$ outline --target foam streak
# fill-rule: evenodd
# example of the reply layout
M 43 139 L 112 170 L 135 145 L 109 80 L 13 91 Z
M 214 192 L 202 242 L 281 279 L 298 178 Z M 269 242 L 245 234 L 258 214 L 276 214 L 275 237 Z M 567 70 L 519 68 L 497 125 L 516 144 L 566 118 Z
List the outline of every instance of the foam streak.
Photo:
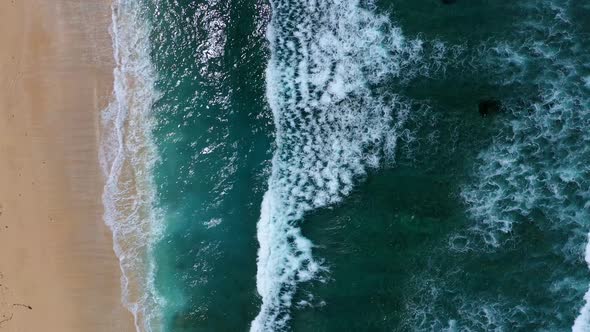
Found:
M 100 160 L 106 182 L 103 194 L 104 220 L 113 233 L 114 249 L 119 259 L 122 273 L 122 302 L 134 314 L 136 331 L 159 331 L 158 324 L 151 324 L 158 320 L 157 299 L 152 283 L 153 277 L 153 263 L 149 257 L 151 245 L 157 238 L 157 214 L 153 207 L 154 193 L 150 172 L 157 157 L 151 136 L 152 121 L 150 115 L 152 104 L 156 97 L 154 86 L 154 73 L 150 63 L 149 52 L 149 24 L 144 16 L 142 5 L 139 1 L 118 0 L 113 2 L 111 31 L 116 65 L 114 72 L 114 87 L 113 100 L 102 113 Z
M 393 160 L 398 136 L 409 109 L 398 95 L 383 92 L 375 93 L 372 89 L 387 78 L 405 79 L 416 73 L 411 69 L 420 61 L 422 46 L 420 41 L 406 40 L 399 29 L 391 25 L 387 17 L 375 14 L 361 7 L 358 0 L 303 1 L 275 0 L 271 2 L 273 13 L 267 34 L 271 50 L 271 56 L 266 75 L 267 95 L 275 120 L 277 149 L 273 159 L 269 188 L 263 200 L 257 234 L 260 246 L 258 254 L 257 289 L 262 298 L 262 306 L 251 327 L 251 331 L 274 331 L 287 329 L 293 297 L 299 283 L 321 278 L 322 263 L 312 256 L 313 244 L 301 234 L 298 224 L 307 212 L 339 202 L 351 192 L 357 179 L 364 176 L 368 169 Z

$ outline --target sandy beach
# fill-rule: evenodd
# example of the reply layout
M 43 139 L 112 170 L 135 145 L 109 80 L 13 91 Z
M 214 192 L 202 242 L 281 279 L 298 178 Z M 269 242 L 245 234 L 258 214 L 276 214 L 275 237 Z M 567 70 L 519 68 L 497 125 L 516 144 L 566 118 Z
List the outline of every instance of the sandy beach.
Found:
M 133 317 L 121 304 L 120 273 L 119 264 L 112 248 L 112 235 L 102 220 L 102 177 L 98 162 L 99 112 L 108 103 L 112 89 L 113 56 L 108 28 L 111 20 L 110 2 L 105 0 L 1 0 L 0 5 L 0 331 L 36 332 L 41 331 L 134 331 Z

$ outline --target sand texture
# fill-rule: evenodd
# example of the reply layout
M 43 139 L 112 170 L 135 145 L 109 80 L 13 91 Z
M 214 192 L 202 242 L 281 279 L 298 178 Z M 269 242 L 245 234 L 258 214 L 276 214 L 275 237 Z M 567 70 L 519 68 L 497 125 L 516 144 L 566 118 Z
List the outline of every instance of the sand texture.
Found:
M 112 89 L 113 56 L 108 28 L 111 20 L 110 2 L 102 0 L 0 0 L 0 331 L 38 332 L 42 331 L 77 332 L 100 331 L 134 331 L 132 316 L 121 304 L 120 273 L 118 262 L 113 252 L 111 234 L 102 221 L 102 178 L 98 161 L 98 119 L 100 110 L 108 103 Z

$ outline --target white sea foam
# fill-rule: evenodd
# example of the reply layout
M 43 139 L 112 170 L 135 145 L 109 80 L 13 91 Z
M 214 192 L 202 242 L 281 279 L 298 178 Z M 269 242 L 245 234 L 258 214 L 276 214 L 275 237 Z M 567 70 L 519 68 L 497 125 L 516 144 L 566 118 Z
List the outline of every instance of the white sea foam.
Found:
M 583 306 L 580 310 L 578 317 L 576 318 L 572 327 L 572 332 L 585 332 L 590 331 L 590 288 L 586 293 L 584 297 L 585 304 Z M 586 246 L 585 253 L 585 261 L 590 269 L 590 233 L 588 236 L 588 242 Z
M 505 104 L 510 118 L 491 142 L 489 149 L 481 152 L 476 172 L 477 182 L 464 188 L 462 194 L 471 214 L 482 223 L 478 225 L 487 233 L 490 245 L 498 246 L 501 242 L 499 234 L 511 232 L 518 216 L 529 216 L 536 209 L 542 209 L 548 218 L 557 224 L 572 224 L 583 225 L 586 216 L 582 197 L 588 198 L 585 157 L 589 152 L 585 143 L 589 138 L 583 125 L 590 119 L 587 94 L 582 91 L 584 81 L 578 74 L 579 61 L 566 52 L 573 44 L 572 37 L 551 42 L 551 34 L 555 26 L 530 23 L 529 28 L 534 30 L 526 36 L 538 36 L 541 40 L 527 38 L 525 42 L 511 46 L 504 42 L 486 54 L 491 63 L 498 65 L 500 72 L 517 58 L 522 67 L 543 68 L 539 76 L 521 72 L 514 74 L 501 83 L 510 83 L 516 80 L 539 86 L 538 95 L 527 104 Z M 548 1 L 545 15 L 561 22 L 560 30 L 571 31 L 564 17 L 565 9 Z M 572 187 L 577 187 L 576 193 L 572 193 Z
M 218 218 L 213 218 L 206 222 L 204 222 L 204 226 L 208 229 L 216 227 L 222 223 L 222 219 Z
M 414 276 L 411 282 L 412 288 L 417 292 L 413 294 L 406 294 L 404 318 L 400 326 L 401 330 L 416 331 L 428 331 L 432 332 L 443 331 L 453 332 L 458 331 L 466 332 L 475 331 L 502 331 L 525 330 L 527 325 L 533 320 L 540 316 L 539 312 L 535 312 L 524 300 L 516 303 L 498 294 L 491 298 L 487 298 L 475 295 L 461 289 L 461 285 L 448 283 L 465 273 L 459 268 L 447 270 L 444 277 L 427 274 Z M 456 308 L 456 312 L 439 310 L 450 302 Z
M 156 159 L 156 153 L 151 137 L 152 122 L 150 115 L 151 107 L 156 95 L 154 88 L 154 72 L 150 62 L 149 51 L 149 39 L 150 26 L 145 17 L 140 3 L 136 1 L 120 0 L 113 2 L 111 31 L 116 65 L 114 72 L 114 90 L 112 102 L 102 113 L 100 160 L 106 182 L 103 194 L 104 220 L 113 233 L 114 249 L 119 259 L 122 273 L 122 302 L 133 313 L 137 331 L 158 331 L 159 313 L 156 309 L 158 300 L 153 285 L 153 263 L 150 258 L 150 247 L 159 235 L 157 211 L 153 208 L 154 192 L 151 176 L 152 167 Z
M 439 63 L 431 68 L 421 64 L 424 53 L 423 41 L 406 39 L 400 29 L 392 25 L 387 17 L 379 15 L 361 7 L 358 0 L 298 1 L 272 0 L 271 5 L 273 10 L 272 19 L 267 31 L 267 37 L 270 42 L 271 56 L 266 75 L 267 95 L 275 120 L 277 149 L 272 162 L 273 167 L 268 189 L 263 200 L 257 234 L 260 247 L 258 254 L 257 289 L 262 299 L 261 309 L 251 326 L 251 331 L 274 331 L 284 329 L 290 318 L 290 311 L 297 284 L 319 278 L 325 269 L 322 262 L 312 257 L 313 244 L 302 235 L 298 223 L 307 212 L 338 202 L 352 191 L 356 180 L 365 175 L 368 169 L 393 161 L 398 139 L 410 107 L 400 96 L 383 90 L 373 91 L 384 81 L 404 82 L 419 74 L 427 75 L 429 71 L 442 69 L 440 52 L 446 52 L 444 44 L 439 42 L 432 48 Z
M 462 189 L 462 196 L 475 220 L 474 230 L 483 236 L 490 247 L 499 247 L 507 240 L 506 234 L 511 233 L 515 224 L 523 220 L 540 223 L 551 229 L 563 229 L 571 238 L 560 250 L 568 260 L 578 260 L 581 254 L 572 248 L 582 248 L 583 233 L 588 231 L 590 192 L 590 181 L 588 163 L 590 156 L 588 124 L 590 120 L 590 100 L 585 85 L 584 66 L 587 61 L 584 52 L 575 51 L 581 47 L 588 47 L 584 37 L 576 34 L 576 28 L 568 16 L 570 2 L 560 2 L 542 1 L 531 7 L 531 19 L 519 25 L 525 39 L 513 45 L 504 43 L 485 54 L 491 64 L 499 64 L 499 72 L 510 76 L 500 83 L 507 84 L 518 82 L 538 86 L 538 95 L 532 97 L 526 104 L 506 102 L 507 120 L 498 130 L 488 149 L 481 152 L 475 175 L 476 180 Z M 587 331 L 590 327 L 590 290 L 585 297 L 586 302 L 573 326 L 573 331 Z M 514 72 L 514 65 L 520 67 L 520 71 Z M 587 262 L 590 249 L 586 247 Z M 556 244 L 554 249 L 558 249 L 561 244 Z

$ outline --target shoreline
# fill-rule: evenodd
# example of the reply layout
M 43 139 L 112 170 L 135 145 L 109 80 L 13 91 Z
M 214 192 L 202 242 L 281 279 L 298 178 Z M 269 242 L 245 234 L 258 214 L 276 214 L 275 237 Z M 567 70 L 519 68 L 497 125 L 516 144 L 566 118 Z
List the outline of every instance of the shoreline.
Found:
M 159 295 L 154 284 L 155 276 L 155 263 L 153 259 L 153 245 L 159 237 L 161 230 L 159 209 L 155 206 L 156 194 L 152 173 L 157 158 L 157 150 L 151 134 L 153 129 L 152 106 L 157 96 L 154 86 L 156 77 L 150 56 L 151 45 L 149 39 L 151 27 L 147 18 L 147 8 L 139 2 L 123 2 L 115 0 L 112 7 L 112 17 L 111 34 L 114 53 L 114 65 L 113 96 L 107 107 L 102 110 L 100 128 L 100 164 L 105 182 L 102 200 L 104 211 L 104 222 L 111 229 L 114 245 L 114 250 L 120 261 L 120 268 L 122 272 L 122 304 L 133 314 L 136 331 L 161 331 L 161 321 L 160 308 L 165 302 Z
M 107 106 L 112 94 L 114 61 L 110 35 L 107 30 L 111 23 L 111 2 L 106 0 L 82 3 L 70 0 L 21 0 L 0 2 L 0 35 L 3 46 L 0 50 L 0 151 L 0 285 L 0 329 L 11 331 L 135 331 L 132 314 L 124 308 L 121 301 L 121 275 L 119 262 L 114 252 L 111 232 L 103 221 L 102 193 L 104 182 L 99 165 L 99 112 Z

